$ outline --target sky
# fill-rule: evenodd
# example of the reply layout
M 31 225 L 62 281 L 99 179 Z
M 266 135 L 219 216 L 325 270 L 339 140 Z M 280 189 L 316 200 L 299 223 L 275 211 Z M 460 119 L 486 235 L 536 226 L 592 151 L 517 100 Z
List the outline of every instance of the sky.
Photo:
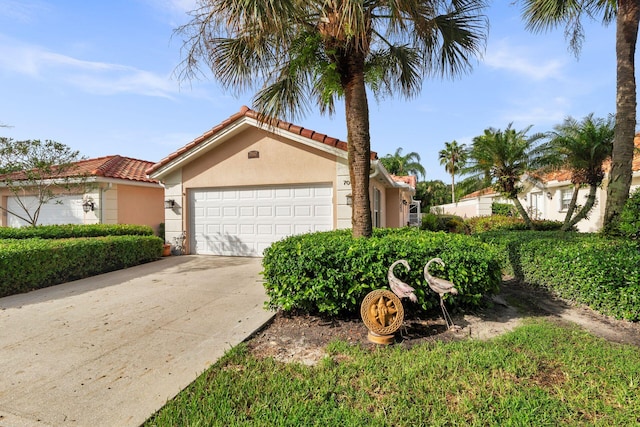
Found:
M 87 158 L 116 155 L 157 162 L 251 103 L 253 93 L 234 94 L 222 90 L 209 73 L 199 80 L 181 81 L 176 72 L 182 59 L 182 40 L 173 30 L 190 19 L 186 13 L 196 7 L 196 0 L 0 0 L 0 125 L 0 135 L 16 140 L 47 139 L 64 143 Z M 420 94 L 408 100 L 398 96 L 377 101 L 370 95 L 371 148 L 381 157 L 402 148 L 402 154 L 417 152 L 427 172 L 426 180 L 440 179 L 449 184 L 450 177 L 438 160 L 438 153 L 448 140 L 468 145 L 488 127 L 504 129 L 511 123 L 517 131 L 533 125 L 529 133 L 550 131 L 568 116 L 580 119 L 591 113 L 601 118 L 615 112 L 615 24 L 605 28 L 600 22 L 585 22 L 586 37 L 579 59 L 569 51 L 562 28 L 543 34 L 534 34 L 526 30 L 518 6 L 509 0 L 494 0 L 486 12 L 491 26 L 482 57 L 475 61 L 471 72 L 453 79 L 426 78 Z M 321 116 L 317 109 L 294 123 L 343 140 L 347 137 L 344 109 L 339 107 L 334 116 Z

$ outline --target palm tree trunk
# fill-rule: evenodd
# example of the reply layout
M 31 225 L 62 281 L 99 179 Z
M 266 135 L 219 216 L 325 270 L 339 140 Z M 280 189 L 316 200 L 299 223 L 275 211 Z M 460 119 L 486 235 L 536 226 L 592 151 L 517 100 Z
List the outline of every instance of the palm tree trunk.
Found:
M 603 228 L 607 231 L 613 230 L 624 205 L 628 199 L 632 175 L 632 166 L 636 120 L 636 95 L 635 66 L 634 61 L 640 16 L 640 0 L 618 0 L 616 23 L 617 90 L 616 105 L 616 121 L 612 161 L 607 188 L 607 197 Z
M 372 221 L 369 188 L 370 167 L 371 159 L 368 104 L 364 78 L 364 57 L 360 54 L 347 54 L 343 56 L 346 70 L 342 75 L 341 83 L 344 90 L 345 100 L 348 148 L 348 159 L 352 193 L 352 233 L 354 237 L 370 237 L 372 233 Z
M 579 188 L 579 184 L 575 184 L 573 189 L 572 198 L 569 204 L 565 217 L 561 230 L 566 231 L 571 227 L 571 223 L 572 217 L 576 207 Z
M 529 217 L 526 211 L 517 197 L 512 198 L 512 199 L 517 210 L 520 215 L 523 219 L 527 228 L 533 230 L 534 228 L 530 218 Z
M 591 185 L 590 188 L 586 203 L 585 204 L 570 222 L 565 230 L 565 225 L 563 225 L 562 231 L 569 231 L 571 227 L 572 227 L 587 216 L 593 207 L 595 203 L 596 198 L 596 194 L 598 186 L 596 185 Z
M 453 172 L 452 175 L 452 203 L 455 203 L 455 180 Z

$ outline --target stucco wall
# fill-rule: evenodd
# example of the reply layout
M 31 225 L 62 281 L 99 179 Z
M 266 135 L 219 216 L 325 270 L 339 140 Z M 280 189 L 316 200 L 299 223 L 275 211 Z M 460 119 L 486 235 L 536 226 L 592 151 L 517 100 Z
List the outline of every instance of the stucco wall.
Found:
M 184 188 L 196 188 L 289 184 L 334 182 L 336 178 L 335 156 L 268 133 L 264 129 L 250 128 L 235 136 L 233 140 L 220 145 L 186 165 L 182 172 Z M 249 152 L 257 152 L 258 158 L 249 158 Z
M 151 226 L 157 235 L 159 223 L 164 222 L 164 189 L 157 187 L 147 187 L 124 185 L 118 185 L 118 208 L 117 215 L 119 224 L 134 224 Z

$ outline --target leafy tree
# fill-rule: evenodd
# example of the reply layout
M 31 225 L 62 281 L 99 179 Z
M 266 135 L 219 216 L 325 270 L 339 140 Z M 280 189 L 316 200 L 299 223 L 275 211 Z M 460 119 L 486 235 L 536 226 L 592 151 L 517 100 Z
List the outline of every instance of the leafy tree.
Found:
M 528 28 L 536 32 L 548 30 L 561 25 L 565 25 L 565 33 L 569 40 L 571 49 L 578 55 L 584 38 L 584 31 L 581 20 L 585 16 L 590 19 L 602 18 L 602 22 L 606 25 L 616 19 L 616 56 L 617 62 L 616 101 L 616 122 L 612 156 L 612 162 L 607 189 L 607 197 L 604 220 L 604 231 L 615 231 L 616 223 L 629 195 L 632 176 L 632 167 L 636 118 L 636 106 L 635 55 L 640 17 L 640 0 L 520 0 L 524 3 L 523 14 Z
M 415 199 L 421 200 L 421 208 L 422 212 L 429 212 L 431 207 L 439 205 L 446 204 L 450 202 L 448 190 L 446 184 L 440 180 L 431 180 L 433 181 L 419 182 L 417 183 Z
M 571 171 L 571 181 L 574 186 L 573 194 L 563 223 L 562 230 L 567 231 L 588 215 L 595 203 L 597 189 L 601 185 L 604 178 L 603 162 L 611 157 L 614 135 L 614 119 L 612 115 L 608 119 L 596 118 L 591 114 L 579 122 L 571 117 L 565 119 L 564 123 L 555 127 L 554 131 L 550 133 L 550 146 L 560 155 L 560 166 Z M 577 198 L 579 190 L 584 185 L 589 185 L 589 191 L 586 202 L 576 214 L 577 204 Z
M 424 177 L 426 174 L 424 167 L 420 163 L 421 159 L 419 154 L 415 152 L 412 152 L 402 156 L 402 149 L 401 147 L 397 149 L 393 155 L 388 154 L 380 159 L 385 168 L 391 173 L 398 176 L 414 175 L 419 177 L 420 176 Z
M 20 210 L 16 211 L 0 206 L 0 209 L 13 215 L 33 226 L 37 225 L 41 209 L 44 204 L 56 201 L 61 195 L 60 190 L 71 192 L 85 191 L 87 177 L 79 173 L 77 163 L 80 153 L 61 143 L 48 140 L 44 141 L 36 140 L 14 141 L 9 138 L 0 137 L 0 185 L 8 189 L 15 197 Z M 30 196 L 35 196 L 37 201 L 35 207 L 27 204 L 25 199 Z
M 445 170 L 451 175 L 451 187 L 452 203 L 456 201 L 455 194 L 455 176 L 466 163 L 467 155 L 466 144 L 458 145 L 457 141 L 453 140 L 452 142 L 445 142 L 445 148 L 439 152 L 439 156 L 440 164 L 445 166 Z
M 376 97 L 398 93 L 405 97 L 414 96 L 420 92 L 423 77 L 429 75 L 454 76 L 471 69 L 471 59 L 478 55 L 485 41 L 487 22 L 482 12 L 485 6 L 485 0 L 420 1 L 376 0 L 311 1 L 289 0 L 200 0 L 198 9 L 191 11 L 191 21 L 176 31 L 185 37 L 183 46 L 185 55 L 180 74 L 180 78 L 195 78 L 205 64 L 224 88 L 238 91 L 259 88 L 253 99 L 253 105 L 265 121 L 292 118 L 307 113 L 314 103 L 322 113 L 333 113 L 336 100 L 344 98 L 346 116 L 349 170 L 353 196 L 352 227 L 354 236 L 371 236 L 372 224 L 369 195 L 370 137 L 367 86 Z
M 517 196 L 522 189 L 519 183 L 521 178 L 525 173 L 539 168 L 545 165 L 550 161 L 547 145 L 538 143 L 545 135 L 536 133 L 532 136 L 526 136 L 531 126 L 517 132 L 510 123 L 505 130 L 490 128 L 486 129 L 483 135 L 475 137 L 469 153 L 470 164 L 464 169 L 465 173 L 472 174 L 475 179 L 484 179 L 491 182 L 496 191 L 506 198 L 512 200 L 518 212 L 529 228 L 533 228 L 530 218 Z

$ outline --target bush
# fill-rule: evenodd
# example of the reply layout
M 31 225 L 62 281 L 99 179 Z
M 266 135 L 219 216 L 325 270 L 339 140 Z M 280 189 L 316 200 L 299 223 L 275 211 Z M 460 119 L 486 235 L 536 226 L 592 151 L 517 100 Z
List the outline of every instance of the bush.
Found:
M 479 234 L 480 239 L 495 246 L 501 253 L 499 260 L 505 271 L 529 283 L 548 288 L 561 297 L 584 304 L 604 314 L 633 321 L 640 320 L 640 253 L 635 243 L 625 239 L 606 238 L 592 234 L 528 231 L 524 232 L 499 232 Z
M 635 240 L 640 240 L 640 188 L 637 188 L 626 203 L 620 215 L 618 226 L 619 231 L 622 236 Z
M 359 305 L 366 294 L 374 289 L 388 288 L 387 274 L 389 266 L 398 259 L 406 259 L 413 270 L 407 273 L 400 266 L 395 272 L 397 277 L 414 287 L 421 309 L 426 310 L 439 305 L 439 297 L 429 289 L 423 276 L 423 268 L 427 261 L 434 257 L 441 257 L 447 265 L 444 269 L 434 268 L 432 273 L 453 282 L 461 294 L 452 299 L 459 306 L 478 306 L 483 295 L 497 291 L 500 280 L 500 268 L 492 248 L 469 236 L 421 231 L 413 228 L 375 230 L 373 237 L 366 239 L 354 239 L 349 230 L 342 230 L 293 236 L 273 244 L 265 251 L 263 261 L 265 286 L 269 300 L 266 305 L 271 309 L 296 310 L 312 313 L 343 314 L 359 314 Z
M 468 234 L 468 230 L 463 219 L 461 217 L 453 215 L 428 213 L 428 214 L 423 215 L 421 229 L 429 231 L 444 231 L 454 233 Z
M 470 218 L 465 221 L 465 225 L 471 234 L 476 234 L 491 231 L 504 230 L 519 231 L 528 229 L 523 219 L 510 216 L 498 215 L 490 215 L 492 216 L 476 217 Z M 536 231 L 556 231 L 561 229 L 563 223 L 558 221 L 544 220 L 531 220 Z
M 510 216 L 500 215 L 490 215 L 492 216 L 473 217 L 466 220 L 465 223 L 472 235 L 489 231 L 504 230 L 526 230 L 527 228 L 524 220 Z
M 65 225 L 45 225 L 33 227 L 9 228 L 11 227 L 0 227 L 0 239 L 29 239 L 33 238 L 50 239 L 56 239 L 86 237 L 119 236 L 128 235 L 134 235 L 149 236 L 153 235 L 153 230 L 150 226 L 119 224 L 98 224 L 82 225 L 69 224 Z
M 161 256 L 162 239 L 152 236 L 106 236 L 108 237 L 64 239 L 24 239 L 0 240 L 0 297 L 46 287 L 103 273 L 155 260 Z
M 504 203 L 492 202 L 491 209 L 492 215 L 496 215 L 514 217 L 519 217 L 516 207 L 512 204 L 508 203 Z

